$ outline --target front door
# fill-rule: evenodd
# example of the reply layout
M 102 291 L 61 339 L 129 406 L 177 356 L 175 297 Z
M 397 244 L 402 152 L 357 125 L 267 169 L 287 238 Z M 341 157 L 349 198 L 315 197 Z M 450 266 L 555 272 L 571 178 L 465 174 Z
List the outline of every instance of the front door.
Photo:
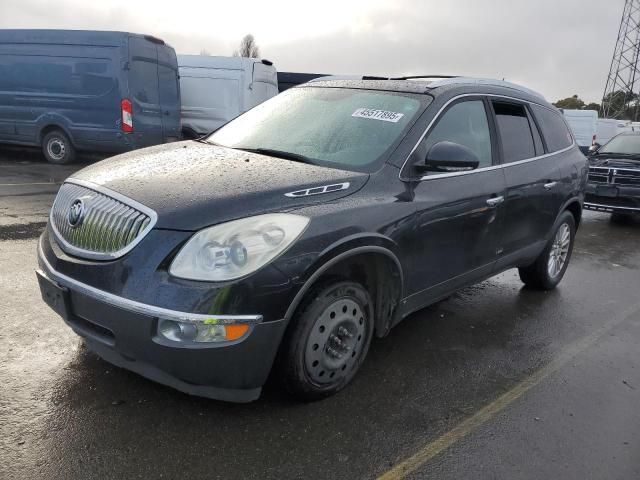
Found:
M 502 170 L 496 166 L 495 146 L 495 135 L 488 113 L 486 100 L 471 96 L 450 105 L 412 155 L 414 161 L 423 161 L 430 148 L 436 143 L 444 141 L 455 142 L 472 150 L 480 161 L 479 168 L 471 171 L 451 173 L 417 173 L 409 164 L 402 173 L 405 179 L 413 178 L 415 182 L 408 182 L 412 189 L 415 212 L 415 223 L 412 233 L 403 240 L 402 248 L 409 252 L 407 260 L 411 267 L 407 273 L 407 310 L 414 310 L 464 285 L 491 275 L 500 247 L 503 201 L 505 193 L 505 182 Z

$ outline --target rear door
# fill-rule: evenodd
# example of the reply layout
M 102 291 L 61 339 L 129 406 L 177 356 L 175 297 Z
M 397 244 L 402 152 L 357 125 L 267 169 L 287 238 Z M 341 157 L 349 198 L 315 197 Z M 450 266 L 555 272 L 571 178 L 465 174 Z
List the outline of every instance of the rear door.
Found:
M 158 81 L 158 56 L 156 44 L 143 38 L 131 36 L 129 40 L 130 55 L 129 70 L 129 93 L 133 108 L 133 133 L 136 147 L 144 147 L 164 143 L 162 112 Z
M 164 45 L 158 45 L 158 73 L 159 95 L 160 104 L 162 112 L 162 123 L 164 142 L 177 141 L 180 137 L 180 104 L 179 81 L 178 68 L 176 56 L 173 49 Z
M 253 64 L 253 68 L 251 90 L 251 95 L 245 109 L 247 110 L 257 105 L 278 94 L 277 75 L 274 67 L 270 65 L 266 65 L 262 63 L 256 62 Z
M 556 218 L 557 210 L 554 204 L 554 190 L 558 185 L 559 169 L 552 158 L 544 157 L 545 152 L 540 133 L 529 111 L 527 104 L 509 99 L 492 99 L 491 101 L 498 132 L 500 149 L 507 187 L 507 193 L 505 201 L 505 225 L 502 243 L 502 254 L 507 262 L 511 260 L 511 256 L 518 256 L 529 247 L 533 247 L 545 240 Z

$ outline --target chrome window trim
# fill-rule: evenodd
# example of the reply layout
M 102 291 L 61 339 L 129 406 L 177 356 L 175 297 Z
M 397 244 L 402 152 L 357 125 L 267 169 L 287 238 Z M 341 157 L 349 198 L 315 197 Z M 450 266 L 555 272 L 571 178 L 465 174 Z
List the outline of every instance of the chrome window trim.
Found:
M 49 279 L 60 285 L 97 300 L 128 311 L 138 314 L 170 320 L 186 322 L 202 322 L 215 319 L 221 324 L 243 323 L 250 324 L 262 323 L 263 315 L 211 315 L 191 313 L 172 310 L 135 301 L 101 290 L 76 280 L 56 271 L 45 257 L 40 239 L 38 246 L 38 254 L 40 266 L 40 273 Z
M 65 252 L 82 258 L 94 260 L 114 260 L 123 256 L 130 251 L 147 236 L 157 223 L 158 216 L 156 212 L 150 208 L 130 198 L 108 188 L 89 181 L 76 179 L 71 177 L 66 180 L 63 184 L 67 183 L 77 185 L 105 195 L 126 205 L 136 209 L 148 216 L 150 220 L 146 228 L 127 246 L 115 252 L 107 253 L 91 251 L 72 245 L 63 238 L 56 226 L 53 217 L 53 205 L 49 215 L 49 223 L 57 241 Z
M 411 178 L 403 177 L 402 174 L 410 158 L 450 104 L 462 98 L 471 97 L 489 97 L 515 101 L 545 108 L 553 112 L 558 113 L 553 109 L 540 103 L 535 102 L 505 95 L 482 93 L 469 93 L 456 96 L 448 100 L 438 111 L 405 159 L 399 171 L 398 176 L 399 180 L 406 182 L 409 181 L 426 181 L 434 179 L 460 176 L 484 172 L 523 164 L 567 152 L 576 146 L 574 135 L 571 133 L 572 143 L 564 149 L 527 159 L 508 163 L 479 168 L 474 170 L 459 172 L 454 172 L 430 175 L 425 175 L 419 178 Z

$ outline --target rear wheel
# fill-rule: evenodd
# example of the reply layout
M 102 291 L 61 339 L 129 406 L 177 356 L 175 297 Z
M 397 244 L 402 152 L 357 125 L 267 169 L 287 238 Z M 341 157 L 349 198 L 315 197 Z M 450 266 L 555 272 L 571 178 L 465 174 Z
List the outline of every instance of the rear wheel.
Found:
M 48 162 L 55 164 L 65 164 L 72 163 L 75 158 L 75 150 L 73 145 L 67 135 L 60 130 L 54 130 L 49 132 L 43 137 L 42 144 L 43 153 Z
M 324 283 L 311 290 L 292 319 L 293 324 L 285 337 L 279 365 L 281 377 L 287 390 L 295 396 L 304 400 L 316 400 L 332 395 L 346 386 L 355 375 L 366 357 L 373 333 L 372 304 L 368 292 L 358 283 L 347 281 L 338 281 L 329 283 Z
M 562 279 L 567 269 L 573 248 L 576 230 L 574 216 L 566 210 L 560 217 L 557 223 L 553 234 L 548 244 L 540 255 L 532 265 L 525 267 L 519 268 L 519 274 L 521 279 L 527 286 L 538 289 L 545 290 L 549 290 L 555 288 Z

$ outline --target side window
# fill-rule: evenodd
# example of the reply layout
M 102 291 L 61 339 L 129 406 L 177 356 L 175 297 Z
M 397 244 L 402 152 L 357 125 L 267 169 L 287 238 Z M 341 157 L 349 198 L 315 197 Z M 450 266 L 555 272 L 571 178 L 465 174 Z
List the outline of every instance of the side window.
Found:
M 492 164 L 491 136 L 483 100 L 472 100 L 458 103 L 454 105 L 445 112 L 428 135 L 421 149 L 425 155 L 434 144 L 443 141 L 448 141 L 460 144 L 469 148 L 474 151 L 480 161 L 479 167 L 486 167 Z
M 142 103 L 155 105 L 159 104 L 158 82 L 158 64 L 142 60 L 134 60 L 131 62 L 130 79 L 130 92 L 135 99 Z
M 533 105 L 532 108 L 540 126 L 543 135 L 546 141 L 547 146 L 550 153 L 558 151 L 568 147 L 573 143 L 573 138 L 564 121 L 560 113 L 544 107 Z
M 524 105 L 511 103 L 493 102 L 494 111 L 502 145 L 503 153 L 503 163 L 509 163 L 536 157 L 534 140 L 526 109 Z

